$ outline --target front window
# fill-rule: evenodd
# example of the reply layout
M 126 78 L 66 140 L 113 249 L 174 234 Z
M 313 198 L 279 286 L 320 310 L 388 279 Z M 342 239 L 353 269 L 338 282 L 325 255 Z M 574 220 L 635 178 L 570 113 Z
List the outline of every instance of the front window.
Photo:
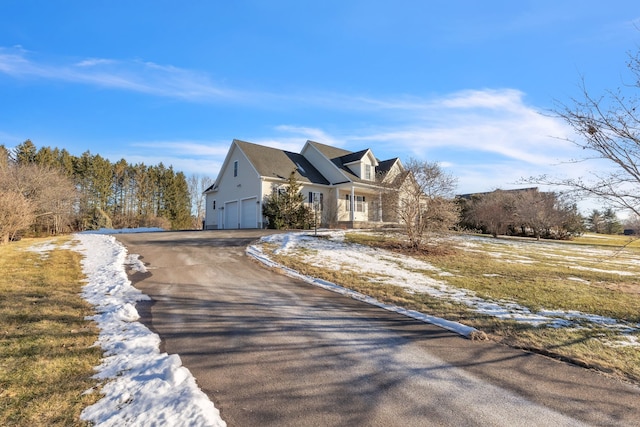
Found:
M 353 209 L 357 212 L 365 212 L 365 196 L 354 196 L 354 200 Z M 346 211 L 351 211 L 352 209 L 351 199 L 350 195 L 347 194 L 345 198 L 346 204 L 345 203 Z
M 365 179 L 367 180 L 371 180 L 371 165 L 367 164 L 365 166 Z

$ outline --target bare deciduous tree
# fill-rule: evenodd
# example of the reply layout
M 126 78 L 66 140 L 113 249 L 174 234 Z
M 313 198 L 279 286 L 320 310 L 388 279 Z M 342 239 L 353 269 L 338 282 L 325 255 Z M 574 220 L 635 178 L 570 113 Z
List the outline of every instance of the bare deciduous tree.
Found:
M 9 190 L 0 189 L 0 244 L 7 244 L 9 240 L 15 237 L 17 233 L 29 227 L 35 218 L 33 206 L 28 199 L 18 192 Z
M 30 223 L 25 228 L 35 225 L 42 232 L 58 234 L 64 231 L 70 224 L 74 215 L 74 204 L 77 200 L 77 193 L 72 181 L 59 170 L 31 163 L 11 164 L 0 170 L 0 188 L 7 192 L 18 194 L 28 201 L 34 217 L 27 215 L 30 219 Z
M 538 239 L 556 225 L 559 219 L 559 212 L 556 208 L 557 196 L 553 193 L 543 193 L 536 190 L 531 190 L 519 192 L 515 197 L 515 223 L 521 227 L 532 231 L 535 238 Z
M 501 190 L 497 190 L 490 193 L 484 194 L 472 200 L 469 216 L 469 222 L 473 223 L 478 228 L 482 229 L 496 237 L 501 234 L 505 234 L 510 225 L 514 224 L 515 206 L 515 197 L 513 193 Z
M 323 201 L 321 225 L 322 224 L 330 228 L 332 228 L 336 226 L 338 219 L 338 205 L 336 197 L 336 189 L 331 188 L 328 192 L 326 196 Z
M 536 187 L 517 190 L 496 190 L 492 192 L 476 194 L 462 201 L 464 206 L 464 226 L 479 229 L 496 237 L 503 234 L 510 234 L 524 236 L 564 239 L 583 232 L 583 219 L 578 213 L 575 203 L 561 194 L 550 192 L 540 192 Z
M 191 200 L 191 209 L 193 220 L 193 228 L 198 229 L 202 228 L 205 214 L 205 207 L 206 200 L 203 192 L 214 182 L 209 176 L 201 176 L 197 174 L 191 174 L 187 180 L 188 187 Z
M 450 229 L 459 221 L 459 211 L 458 206 L 453 200 L 453 194 L 456 187 L 456 179 L 442 170 L 438 163 L 410 159 L 405 166 L 406 173 L 403 178 L 394 180 L 394 187 L 385 198 L 392 201 L 386 207 L 394 210 L 399 221 L 403 225 L 411 247 L 417 249 L 423 245 L 427 235 L 440 233 Z
M 640 98 L 637 91 L 640 87 L 640 51 L 634 55 L 630 55 L 627 65 L 633 81 L 629 84 L 624 84 L 616 90 L 607 91 L 602 95 L 593 95 L 587 88 L 583 78 L 580 98 L 572 99 L 570 105 L 558 103 L 555 113 L 572 127 L 579 137 L 569 140 L 586 151 L 589 157 L 607 160 L 614 168 L 609 172 L 600 171 L 592 173 L 588 176 L 575 179 L 571 178 L 556 178 L 547 176 L 533 177 L 526 181 L 535 183 L 566 186 L 584 195 L 598 197 L 615 206 L 631 210 L 636 215 L 640 215 L 640 119 L 638 115 L 640 111 Z

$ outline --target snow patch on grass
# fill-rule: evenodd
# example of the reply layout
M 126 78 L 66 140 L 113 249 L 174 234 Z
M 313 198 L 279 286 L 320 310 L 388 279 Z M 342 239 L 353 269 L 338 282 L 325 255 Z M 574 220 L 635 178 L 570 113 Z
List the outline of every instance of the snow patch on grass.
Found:
M 261 249 L 261 243 L 267 243 L 278 247 L 274 253 L 283 254 L 296 254 L 301 260 L 316 267 L 365 273 L 375 282 L 403 287 L 407 292 L 428 294 L 433 297 L 445 299 L 466 305 L 478 313 L 506 320 L 511 320 L 538 327 L 546 326 L 554 328 L 596 326 L 622 333 L 627 333 L 640 330 L 640 324 L 631 324 L 608 317 L 575 311 L 553 310 L 543 309 L 533 312 L 529 308 L 512 301 L 493 301 L 480 298 L 473 291 L 449 286 L 444 279 L 439 280 L 426 276 L 424 272 L 433 272 L 437 274 L 441 271 L 427 262 L 381 249 L 344 242 L 344 231 L 326 231 L 321 233 L 322 238 L 311 236 L 305 233 L 291 233 L 277 234 L 263 237 L 259 243 L 250 247 L 247 252 L 266 264 L 282 268 L 291 275 L 298 274 L 274 263 Z M 462 238 L 458 236 L 457 241 L 463 247 L 478 251 L 480 247 L 475 237 Z M 516 254 L 514 262 L 535 262 Z M 496 241 L 498 245 L 507 245 L 518 246 L 518 242 Z M 625 275 L 636 274 L 632 272 L 601 270 L 607 272 Z M 543 250 L 551 246 L 541 243 L 537 249 Z M 314 278 L 300 277 L 309 282 L 314 282 Z M 488 277 L 498 277 L 493 275 L 484 275 Z M 440 273 L 438 277 L 446 277 Z

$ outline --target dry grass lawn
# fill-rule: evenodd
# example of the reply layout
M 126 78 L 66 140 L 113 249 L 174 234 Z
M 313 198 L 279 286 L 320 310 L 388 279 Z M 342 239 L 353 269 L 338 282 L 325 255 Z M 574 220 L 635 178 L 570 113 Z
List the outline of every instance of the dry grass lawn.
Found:
M 478 296 L 490 301 L 512 301 L 535 312 L 539 309 L 573 311 L 608 317 L 632 324 L 640 324 L 640 241 L 633 241 L 621 236 L 588 236 L 572 242 L 537 242 L 533 240 L 512 241 L 504 239 L 462 236 L 437 242 L 421 252 L 405 251 L 398 235 L 386 234 L 347 233 L 346 240 L 354 243 L 383 248 L 421 259 L 437 268 L 432 271 L 418 272 L 437 280 L 444 280 L 448 285 L 473 291 Z M 640 349 L 638 345 L 619 345 L 620 333 L 588 322 L 572 327 L 557 328 L 532 326 L 512 320 L 502 320 L 474 310 L 463 304 L 421 293 L 411 293 L 398 286 L 381 282 L 379 277 L 369 276 L 365 269 L 359 272 L 327 269 L 302 260 L 298 248 L 296 254 L 269 254 L 274 260 L 309 276 L 325 279 L 389 303 L 463 323 L 485 332 L 490 338 L 515 347 L 527 349 L 595 369 L 640 384 Z M 631 339 L 640 339 L 640 330 L 628 335 Z
M 99 393 L 87 394 L 82 393 L 95 385 L 93 367 L 100 363 L 101 349 L 93 346 L 97 339 L 98 329 L 84 317 L 92 314 L 92 307 L 80 297 L 83 277 L 79 253 L 66 249 L 54 249 L 48 256 L 27 250 L 32 245 L 43 240 L 28 239 L 0 247 L 0 356 L 0 426 L 68 426 L 87 425 L 79 420 L 81 410 L 99 399 Z M 55 239 L 55 244 L 62 244 L 69 239 Z

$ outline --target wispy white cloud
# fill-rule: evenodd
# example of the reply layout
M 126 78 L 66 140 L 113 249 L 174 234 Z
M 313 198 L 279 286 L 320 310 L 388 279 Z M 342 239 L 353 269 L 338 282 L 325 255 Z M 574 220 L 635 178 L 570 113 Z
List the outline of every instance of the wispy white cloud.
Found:
M 457 92 L 440 98 L 427 99 L 420 103 L 407 104 L 404 99 L 397 103 L 386 101 L 383 108 L 403 109 L 403 122 L 379 126 L 373 131 L 366 132 L 358 131 L 348 137 L 349 141 L 382 144 L 390 144 L 415 156 L 424 157 L 433 150 L 444 148 L 466 152 L 484 152 L 535 165 L 547 165 L 557 163 L 559 159 L 565 159 L 575 153 L 574 145 L 562 139 L 571 135 L 571 130 L 562 122 L 556 118 L 541 114 L 533 107 L 525 104 L 523 92 L 511 89 L 502 90 L 473 90 Z
M 134 154 L 135 155 L 127 154 L 124 158 L 131 164 L 143 163 L 147 165 L 157 165 L 162 163 L 166 166 L 171 165 L 176 172 L 182 172 L 187 176 L 194 174 L 207 176 L 215 179 L 222 165 L 224 158 L 220 159 L 203 158 L 195 157 L 191 158 L 185 157 L 177 157 L 170 154 L 144 155 Z M 108 157 L 110 161 L 114 161 L 112 157 Z
M 438 97 L 426 98 L 374 99 L 364 98 L 340 99 L 341 109 L 347 103 L 351 108 L 368 110 L 367 114 L 375 115 L 376 125 L 369 128 L 345 127 L 336 132 L 328 132 L 320 127 L 280 126 L 276 128 L 279 140 L 297 139 L 299 146 L 308 138 L 354 150 L 370 147 L 378 156 L 397 156 L 405 159 L 409 157 L 437 161 L 459 179 L 459 191 L 464 192 L 487 191 L 497 188 L 514 188 L 523 186 L 522 179 L 543 174 L 562 174 L 580 176 L 587 172 L 588 165 L 568 162 L 583 155 L 573 144 L 565 140 L 573 131 L 557 118 L 544 114 L 525 102 L 525 94 L 515 89 L 463 90 Z M 393 112 L 389 117 L 385 112 Z
M 107 59 L 93 58 L 90 58 L 83 60 L 74 64 L 75 66 L 82 67 L 91 67 L 99 65 L 110 65 L 115 63 L 117 61 Z
M 62 81 L 79 84 L 85 84 L 132 91 L 193 101 L 239 100 L 243 97 L 241 93 L 216 84 L 204 73 L 141 60 L 123 61 L 101 58 L 90 58 L 61 64 L 44 60 L 32 60 L 29 52 L 18 46 L 10 49 L 0 47 L 0 72 L 18 78 L 42 79 Z
M 274 127 L 272 134 L 250 135 L 236 134 L 236 138 L 296 152 L 300 150 L 307 139 L 355 150 L 369 147 L 382 156 L 414 157 L 439 161 L 460 178 L 461 185 L 482 186 L 468 191 L 479 191 L 513 183 L 523 177 L 554 172 L 562 162 L 581 156 L 573 145 L 563 139 L 571 135 L 571 129 L 556 118 L 541 114 L 535 107 L 525 103 L 526 94 L 513 88 L 465 90 L 437 96 L 364 97 L 338 93 L 298 93 L 294 95 L 245 92 L 231 88 L 220 88 L 204 73 L 143 61 L 123 61 L 101 58 L 88 58 L 60 65 L 52 61 L 30 59 L 32 55 L 20 47 L 0 48 L 0 72 L 17 78 L 47 79 L 119 89 L 200 102 L 210 100 L 229 102 L 263 103 L 262 109 L 277 103 L 277 109 L 286 112 L 302 107 L 321 112 L 313 122 L 298 124 L 284 123 Z M 141 141 L 130 144 L 134 151 L 123 156 L 130 162 L 140 161 L 150 164 L 157 160 L 189 173 L 217 174 L 231 141 L 206 141 L 185 139 L 172 141 Z M 339 123 L 322 123 L 323 112 L 344 113 Z M 583 171 L 580 165 L 564 166 L 563 172 Z M 367 128 L 362 123 L 372 123 Z
M 344 141 L 319 128 L 289 125 L 280 125 L 275 128 L 276 132 L 280 132 L 290 135 L 286 138 L 292 143 L 289 145 L 293 145 L 293 141 L 298 141 L 298 145 L 300 146 L 308 140 L 316 141 L 322 143 L 339 147 L 344 146 Z
M 205 141 L 184 141 L 156 141 L 134 142 L 130 145 L 133 147 L 140 147 L 146 149 L 156 150 L 186 157 L 201 156 L 224 156 L 228 150 L 230 142 L 226 142 L 222 143 L 213 141 L 209 142 Z
M 215 178 L 218 173 L 230 145 L 230 141 L 177 140 L 155 141 L 144 141 L 132 142 L 122 149 L 100 154 L 112 161 L 116 162 L 123 158 L 130 164 L 156 165 L 162 163 L 166 166 L 172 166 L 174 170 L 182 172 L 186 175 L 197 174 Z

